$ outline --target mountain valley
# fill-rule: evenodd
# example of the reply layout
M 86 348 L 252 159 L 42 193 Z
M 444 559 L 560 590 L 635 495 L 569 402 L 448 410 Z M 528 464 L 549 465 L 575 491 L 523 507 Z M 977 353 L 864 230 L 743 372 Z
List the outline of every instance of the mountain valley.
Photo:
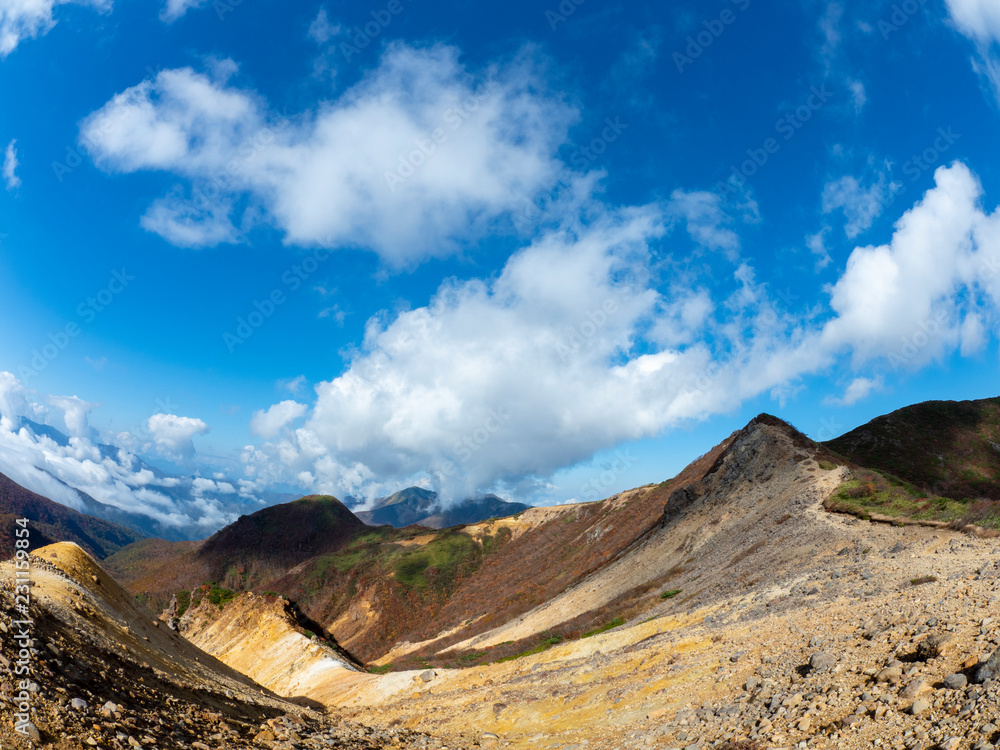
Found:
M 106 700 L 151 717 L 153 692 L 182 701 L 212 700 L 212 718 L 198 741 L 209 746 L 309 747 L 379 738 L 377 746 L 438 747 L 628 748 L 758 750 L 765 748 L 992 748 L 1000 736 L 1000 636 L 995 615 L 1000 598 L 1000 552 L 988 495 L 948 501 L 979 509 L 975 524 L 964 513 L 946 520 L 925 517 L 928 493 L 905 465 L 863 467 L 852 438 L 820 445 L 773 416 L 760 415 L 670 480 L 620 493 L 600 502 L 524 510 L 507 517 L 449 528 L 369 526 L 333 497 L 308 497 L 243 517 L 203 542 L 134 541 L 100 562 L 70 543 L 43 547 L 31 558 L 41 635 L 62 651 L 71 632 L 84 634 L 87 648 L 153 668 L 148 694 L 99 692 L 95 681 L 65 680 L 46 647 L 35 646 L 51 673 L 34 700 L 56 706 L 81 694 L 96 722 L 68 721 L 75 713 L 38 714 L 38 730 L 54 726 L 86 746 L 127 747 L 113 726 L 122 719 L 97 716 Z M 877 477 L 892 490 L 865 496 L 852 490 Z M 837 512 L 843 498 L 869 503 L 861 511 Z M 8 593 L 14 577 L 9 563 L 0 573 Z M 951 411 L 961 423 L 971 405 L 958 403 Z M 176 735 L 168 745 L 198 747 Z M 203 684 L 207 695 L 183 693 Z M 894 491 L 914 501 L 904 508 Z M 103 572 L 105 565 L 130 593 Z M 877 421 L 864 434 L 880 434 Z

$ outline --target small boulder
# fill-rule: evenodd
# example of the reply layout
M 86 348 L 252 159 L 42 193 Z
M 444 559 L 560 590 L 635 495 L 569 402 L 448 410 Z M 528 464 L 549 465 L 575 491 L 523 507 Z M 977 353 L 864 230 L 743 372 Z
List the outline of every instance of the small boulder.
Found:
M 958 673 L 954 673 L 945 677 L 943 681 L 945 687 L 950 690 L 962 690 L 968 685 L 968 679 L 964 674 Z
M 810 671 L 819 673 L 829 671 L 837 664 L 837 658 L 825 652 L 817 652 L 811 655 L 809 662 Z
M 87 701 L 79 698 L 75 698 L 71 700 L 70 705 L 74 710 L 81 712 L 86 712 L 88 707 Z
M 887 667 L 876 674 L 875 679 L 876 683 L 883 683 L 887 682 L 895 684 L 902 680 L 903 672 L 900 667 Z
M 910 712 L 913 716 L 917 716 L 929 710 L 931 706 L 930 702 L 925 699 L 919 699 L 914 701 L 910 708 Z
M 916 678 L 906 685 L 900 692 L 900 696 L 905 699 L 912 699 L 931 689 L 929 684 L 920 678 Z

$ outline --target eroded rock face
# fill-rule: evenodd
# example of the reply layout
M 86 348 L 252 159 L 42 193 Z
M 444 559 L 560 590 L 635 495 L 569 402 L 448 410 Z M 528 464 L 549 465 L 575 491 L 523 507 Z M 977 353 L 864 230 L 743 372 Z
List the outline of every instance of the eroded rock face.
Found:
M 180 622 L 180 629 L 185 638 L 231 667 L 284 697 L 306 696 L 315 693 L 317 676 L 327 682 L 338 672 L 358 672 L 358 665 L 334 643 L 323 640 L 299 625 L 289 603 L 284 598 L 246 593 L 239 596 L 221 609 L 206 599 L 186 613 Z

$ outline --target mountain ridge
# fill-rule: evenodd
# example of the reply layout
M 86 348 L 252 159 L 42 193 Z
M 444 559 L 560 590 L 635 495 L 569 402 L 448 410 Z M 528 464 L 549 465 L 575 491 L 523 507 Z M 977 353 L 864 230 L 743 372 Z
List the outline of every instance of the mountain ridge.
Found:
M 133 529 L 80 512 L 57 503 L 22 487 L 4 474 L 0 474 L 0 555 L 7 557 L 14 553 L 15 523 L 18 518 L 29 518 L 31 550 L 59 541 L 72 541 L 99 559 L 104 559 L 133 543 L 142 539 L 145 535 Z

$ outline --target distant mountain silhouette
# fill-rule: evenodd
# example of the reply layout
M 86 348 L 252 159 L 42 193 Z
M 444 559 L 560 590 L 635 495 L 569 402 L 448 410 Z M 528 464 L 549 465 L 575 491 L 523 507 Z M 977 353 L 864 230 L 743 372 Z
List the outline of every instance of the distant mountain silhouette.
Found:
M 528 509 L 529 505 L 507 502 L 492 494 L 477 498 L 470 498 L 457 505 L 443 510 L 439 509 L 438 493 L 418 487 L 410 487 L 376 501 L 372 510 L 356 512 L 357 517 L 369 525 L 388 525 L 398 528 L 414 525 L 419 525 L 435 529 L 442 529 L 457 525 L 477 523 L 492 518 L 510 516 Z

